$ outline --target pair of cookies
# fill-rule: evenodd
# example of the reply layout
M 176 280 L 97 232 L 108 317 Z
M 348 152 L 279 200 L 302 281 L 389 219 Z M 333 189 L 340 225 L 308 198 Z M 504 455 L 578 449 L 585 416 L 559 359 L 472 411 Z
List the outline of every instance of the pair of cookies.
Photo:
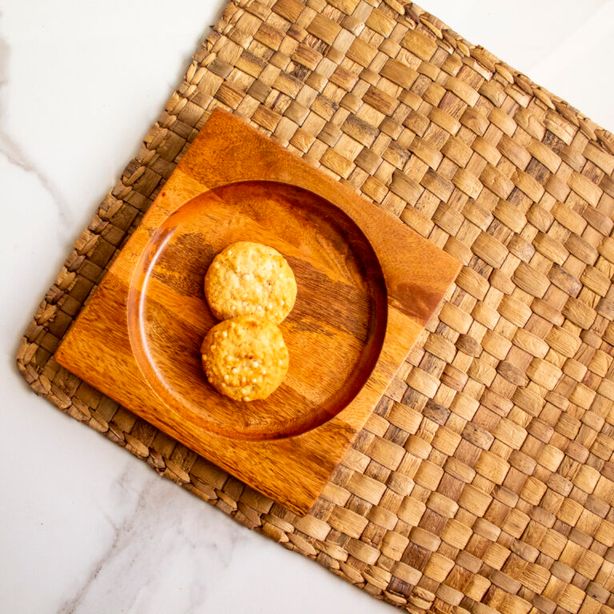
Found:
M 294 306 L 297 290 L 294 274 L 284 257 L 276 250 L 268 246 L 250 242 L 238 242 L 227 247 L 215 257 L 205 276 L 205 296 L 214 315 L 222 321 L 208 332 L 201 346 L 202 363 L 209 382 L 221 393 L 236 400 L 247 401 L 267 398 L 282 382 L 287 372 L 289 361 L 288 351 L 278 324 L 284 320 Z

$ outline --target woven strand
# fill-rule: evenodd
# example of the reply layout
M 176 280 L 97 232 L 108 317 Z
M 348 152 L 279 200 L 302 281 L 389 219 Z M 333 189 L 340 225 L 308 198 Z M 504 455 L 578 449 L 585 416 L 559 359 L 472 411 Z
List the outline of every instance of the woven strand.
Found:
M 230 3 L 215 28 L 198 49 L 179 88 L 81 237 L 26 331 L 18 355 L 18 366 L 33 390 L 136 455 L 158 471 L 246 525 L 311 558 L 371 594 L 409 611 L 614 612 L 614 291 L 610 282 L 614 273 L 614 136 L 480 47 L 474 47 L 416 5 L 362 0 L 241 0 Z M 360 192 L 461 261 L 464 266 L 439 315 L 433 320 L 309 515 L 301 518 L 236 480 L 59 367 L 51 356 L 71 323 L 211 112 L 217 106 L 233 111 L 307 161 Z

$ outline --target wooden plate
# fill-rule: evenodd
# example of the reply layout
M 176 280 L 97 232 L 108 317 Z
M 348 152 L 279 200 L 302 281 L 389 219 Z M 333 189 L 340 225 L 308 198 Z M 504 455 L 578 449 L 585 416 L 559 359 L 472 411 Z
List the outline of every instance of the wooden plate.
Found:
M 362 427 L 457 272 L 460 264 L 394 218 L 287 152 L 226 112 L 213 113 L 132 235 L 55 354 L 62 365 L 193 450 L 220 465 L 244 481 L 302 513 L 311 506 L 357 432 Z M 208 383 L 201 369 L 199 347 L 206 332 L 215 322 L 203 296 L 203 275 L 217 251 L 237 240 L 257 241 L 273 246 L 286 256 L 297 277 L 298 294 L 295 308 L 281 326 L 290 352 L 290 370 L 282 386 L 265 401 L 238 403 L 219 395 Z
M 344 212 L 309 190 L 272 181 L 250 181 L 231 184 L 210 190 L 189 201 L 168 218 L 153 235 L 137 265 L 128 300 L 128 324 L 132 350 L 145 379 L 165 403 L 177 411 L 187 410 L 201 418 L 208 431 L 236 439 L 271 439 L 301 434 L 324 423 L 349 404 L 366 382 L 380 354 L 386 327 L 386 288 L 377 257 L 362 231 Z M 218 394 L 203 377 L 199 348 L 207 331 L 218 322 L 208 310 L 203 292 L 203 277 L 214 255 L 234 241 L 256 240 L 278 249 L 288 259 L 297 279 L 298 293 L 295 307 L 281 327 L 291 356 L 289 372 L 282 386 L 265 401 L 237 402 Z

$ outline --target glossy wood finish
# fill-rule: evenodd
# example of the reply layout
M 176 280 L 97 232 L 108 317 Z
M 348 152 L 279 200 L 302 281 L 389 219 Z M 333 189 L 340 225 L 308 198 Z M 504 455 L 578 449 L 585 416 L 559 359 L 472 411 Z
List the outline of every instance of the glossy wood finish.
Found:
M 386 288 L 376 255 L 362 232 L 342 211 L 311 192 L 284 183 L 248 181 L 209 190 L 186 203 L 165 221 L 152 237 L 137 264 L 128 299 L 128 325 L 133 352 L 148 383 L 165 402 L 179 412 L 187 407 L 205 423 L 209 431 L 237 439 L 271 439 L 300 434 L 322 424 L 342 410 L 365 384 L 379 355 L 386 330 Z M 281 387 L 267 400 L 244 403 L 219 395 L 203 377 L 199 348 L 206 331 L 217 322 L 209 310 L 203 295 L 203 277 L 212 259 L 223 247 L 240 240 L 255 240 L 274 247 L 286 256 L 297 278 L 298 292 L 295 307 L 281 326 L 291 356 L 289 372 Z
M 298 512 L 309 509 L 333 469 L 369 415 L 455 275 L 460 264 L 385 212 L 365 201 L 256 132 L 231 115 L 219 111 L 213 113 L 57 351 L 58 362 L 200 454 L 216 462 L 241 479 Z M 297 276 L 299 291 L 295 309 L 282 327 L 290 352 L 290 370 L 283 386 L 266 401 L 239 404 L 223 397 L 209 386 L 200 368 L 198 348 L 206 330 L 215 322 L 204 301 L 201 282 L 209 262 L 220 249 L 236 240 L 255 240 L 271 245 L 286 255 Z

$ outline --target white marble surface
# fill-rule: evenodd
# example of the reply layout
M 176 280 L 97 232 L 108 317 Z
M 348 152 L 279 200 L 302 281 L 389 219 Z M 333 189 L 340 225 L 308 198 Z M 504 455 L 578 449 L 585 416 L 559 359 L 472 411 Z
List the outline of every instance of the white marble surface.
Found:
M 221 0 L 183 0 L 179 17 L 168 0 L 0 0 L 0 332 L 0 612 L 21 613 L 194 612 L 352 612 L 356 614 L 390 610 L 308 561 L 247 530 L 170 483 L 157 478 L 143 463 L 33 395 L 17 375 L 13 365 L 18 338 L 69 249 L 106 190 L 111 186 L 176 83 L 199 36 L 220 10 Z M 614 37 L 614 2 L 610 0 L 518 0 L 506 4 L 479 0 L 424 0 L 424 5 L 472 41 L 478 41 L 610 129 L 614 128 L 614 86 L 602 68 L 610 59 Z

